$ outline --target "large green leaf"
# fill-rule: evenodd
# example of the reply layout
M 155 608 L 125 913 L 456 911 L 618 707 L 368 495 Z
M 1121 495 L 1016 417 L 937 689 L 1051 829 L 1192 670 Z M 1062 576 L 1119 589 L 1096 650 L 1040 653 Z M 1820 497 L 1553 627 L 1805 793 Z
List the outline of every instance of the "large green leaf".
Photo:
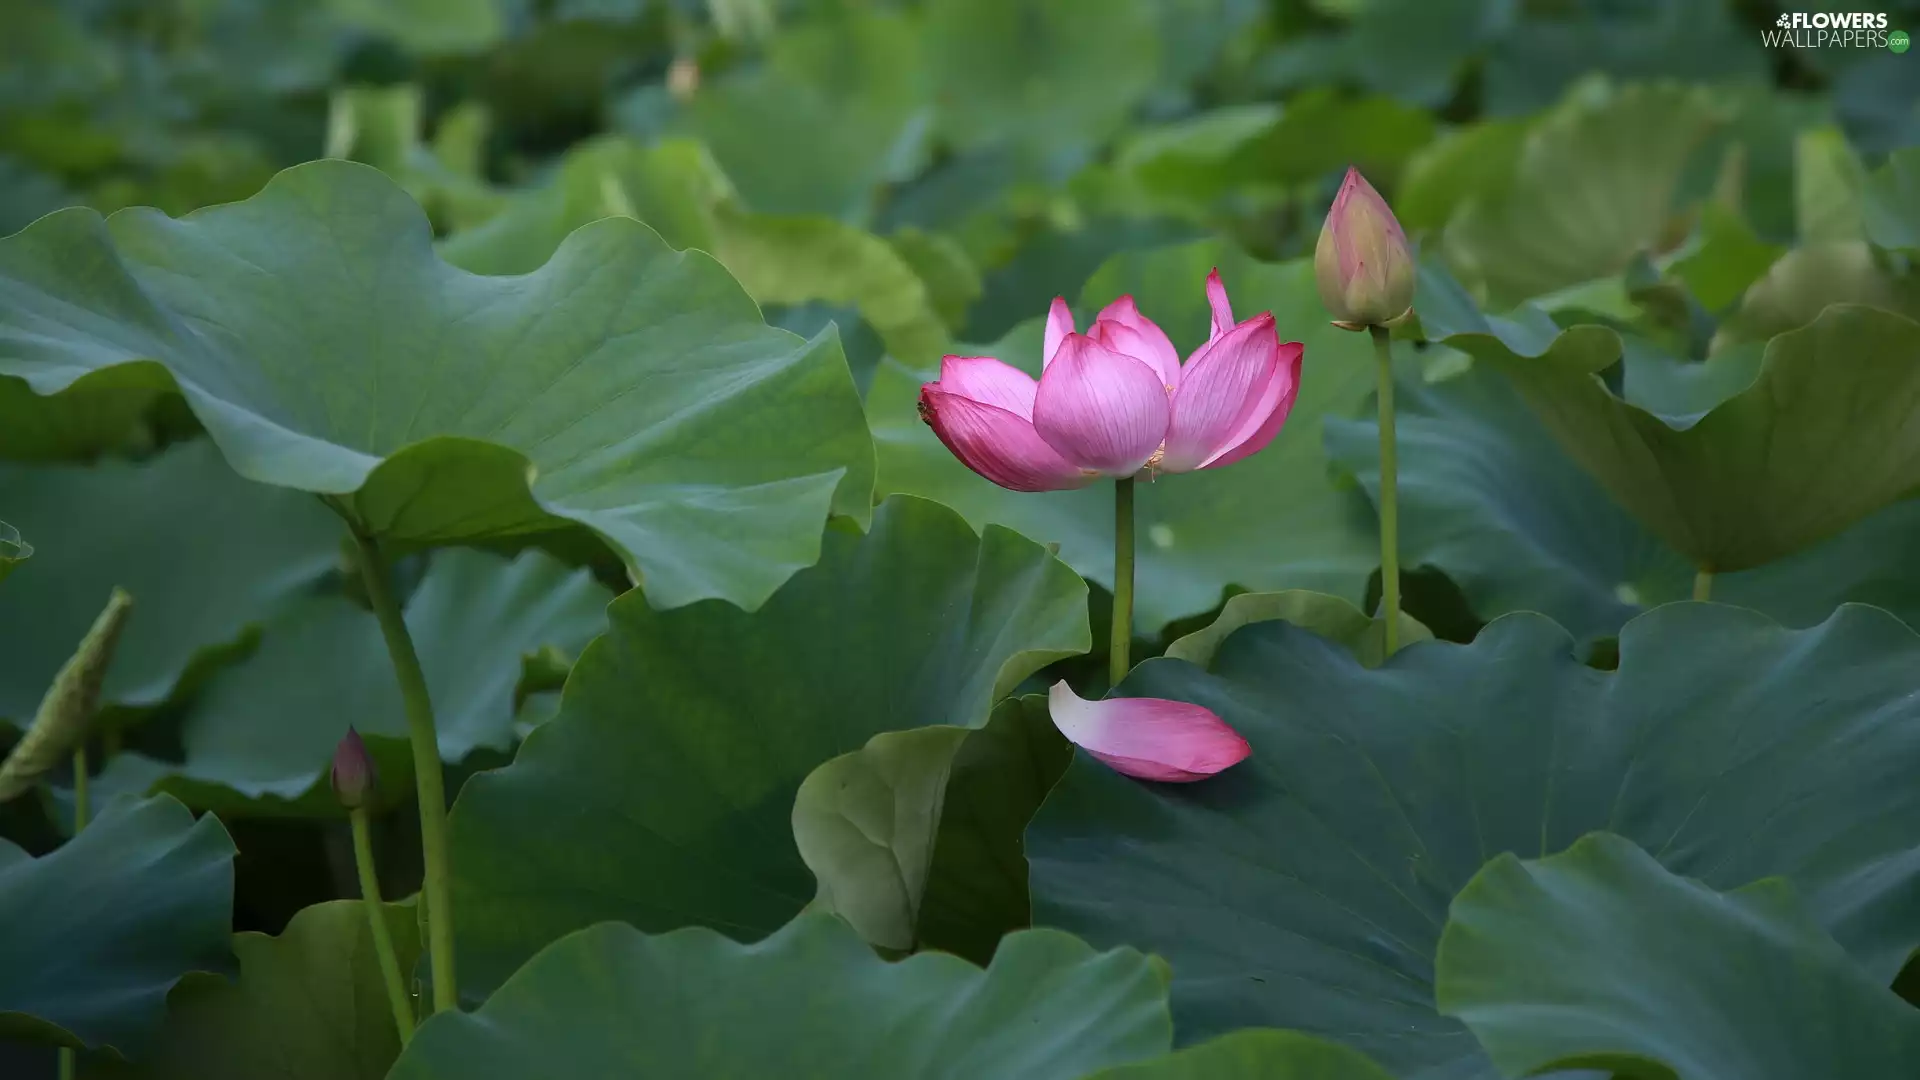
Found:
M 1169 643 L 1164 655 L 1207 668 L 1223 643 L 1240 627 L 1265 621 L 1285 620 L 1350 648 L 1366 667 L 1378 666 L 1385 659 L 1385 620 L 1369 617 L 1360 608 L 1343 598 L 1301 590 L 1288 590 L 1271 593 L 1241 593 L 1228 599 L 1212 622 Z M 1432 632 L 1411 616 L 1401 612 L 1399 642 L 1405 644 L 1433 638 Z
M 1021 1080 L 1074 1080 L 1103 1066 L 1163 1052 L 1171 1038 L 1162 972 L 1152 959 L 1126 947 L 1099 954 L 1059 931 L 1032 930 L 1011 937 L 985 972 L 949 954 L 929 953 L 885 964 L 839 919 L 816 913 L 800 917 L 763 942 L 743 946 L 703 927 L 649 937 L 629 926 L 608 922 L 568 935 L 539 953 L 473 1014 L 445 1013 L 423 1026 L 390 1074 L 392 1080 L 526 1080 L 551 1076 L 556 1059 L 580 1075 L 739 1078 L 777 1076 L 799 1080 L 919 1080 L 1000 1077 Z
M 977 727 L 995 701 L 1043 664 L 1090 648 L 1084 583 L 1039 545 L 998 527 L 976 536 L 958 515 L 938 504 L 901 496 L 884 503 L 865 537 L 839 524 L 829 530 L 821 563 L 796 576 L 756 614 L 715 602 L 663 614 L 632 593 L 609 607 L 610 630 L 585 650 L 567 684 L 559 716 L 533 730 L 512 766 L 471 780 L 453 811 L 453 841 L 464 970 L 471 989 L 490 989 L 548 940 L 601 919 L 618 918 L 653 931 L 700 923 L 747 940 L 774 931 L 812 898 L 815 887 L 790 834 L 795 793 L 809 771 L 882 732 L 938 724 Z
M 1527 863 L 1505 854 L 1482 869 L 1455 899 L 1439 946 L 1437 999 L 1441 1010 L 1465 1022 L 1506 1075 L 1532 1075 L 1568 1067 L 1605 1067 L 1620 1074 L 1676 1076 L 1694 1080 L 1801 1080 L 1808 1077 L 1893 1077 L 1920 1074 L 1920 1014 L 1862 969 L 1833 942 L 1786 883 L 1772 878 L 1723 894 L 1670 873 L 1644 851 L 1618 836 L 1601 833 L 1583 838 L 1563 853 Z
M 918 168 L 927 133 L 930 92 L 917 21 L 900 13 L 847 9 L 803 22 L 773 39 L 764 64 L 703 89 L 690 105 L 684 125 L 707 145 L 737 187 L 745 206 L 760 213 L 818 216 L 866 224 L 880 186 Z
M 1864 304 L 1920 319 L 1920 274 L 1901 271 L 1863 241 L 1798 247 L 1786 253 L 1746 290 L 1739 306 L 1717 329 L 1711 342 L 1714 355 L 1743 344 L 1765 342 L 1778 335 L 1807 325 L 1833 304 Z
M 847 368 L 830 336 L 810 343 L 765 326 L 752 302 L 717 264 L 699 252 L 676 252 L 635 221 L 614 218 L 576 231 L 539 271 L 515 278 L 475 277 L 438 260 L 420 207 L 374 169 L 323 160 L 282 172 L 255 198 L 174 220 L 150 211 L 125 211 L 105 221 L 83 209 L 53 214 L 0 244 L 0 370 L 50 395 L 90 371 L 140 372 L 144 363 L 164 364 L 234 469 L 253 480 L 326 495 L 360 529 L 398 544 L 445 544 L 589 529 L 610 543 L 656 602 L 672 606 L 714 596 L 752 607 L 818 553 L 819 528 L 831 509 L 863 519 L 868 512 L 870 449 Z
M 1362 1054 L 1342 1045 L 1293 1032 L 1262 1029 L 1244 1029 L 1149 1061 L 1115 1067 L 1098 1073 L 1088 1080 L 1394 1080 Z
M 1032 164 L 1057 175 L 1078 165 L 1095 144 L 1116 130 L 1156 82 L 1161 58 L 1153 6 L 1142 0 L 1062 0 L 1038 6 L 1021 0 L 930 0 L 925 14 L 926 55 L 931 66 L 939 130 L 962 148 L 1009 147 Z
M 323 902 L 297 912 L 279 937 L 249 932 L 233 937 L 240 970 L 238 982 L 191 981 L 173 994 L 163 1034 L 133 1065 L 90 1060 L 81 1075 L 89 1080 L 381 1080 L 400 1052 L 400 1042 L 382 977 L 364 904 L 358 899 Z M 384 911 L 401 970 L 411 971 L 420 953 L 417 917 L 412 906 L 387 905 Z
M 820 884 L 815 907 L 840 914 L 871 943 L 893 950 L 939 949 L 985 964 L 1006 934 L 1030 924 L 1022 832 L 1071 757 L 1071 747 L 1050 723 L 1042 696 L 1032 695 L 1002 702 L 983 728 L 935 726 L 878 734 L 862 748 L 823 763 L 799 787 L 793 810 L 794 838 L 800 854 Z
M 1883 166 L 1869 177 L 1863 197 L 1862 212 L 1866 237 L 1878 246 L 1911 251 L 1920 250 L 1920 148 L 1908 148 L 1894 151 Z
M 738 205 L 729 182 L 699 144 L 677 139 L 646 147 L 628 139 L 608 138 L 585 143 L 567 155 L 550 181 L 513 197 L 500 215 L 478 227 L 458 232 L 442 246 L 448 260 L 476 273 L 525 274 L 549 260 L 572 231 L 609 216 L 635 217 L 658 229 L 673 244 L 710 251 L 760 304 L 795 304 L 813 301 L 854 307 L 873 326 L 893 354 L 917 363 L 938 359 L 947 336 L 921 277 L 888 242 L 855 226 L 824 216 L 775 216 L 747 212 Z
M 336 816 L 343 813 L 326 779 L 336 745 L 351 723 L 366 737 L 382 769 L 382 794 L 389 799 L 409 799 L 411 767 L 404 708 L 381 634 L 372 613 L 340 596 L 322 596 L 293 605 L 267 625 L 259 648 L 246 662 L 215 675 L 193 702 L 179 733 L 185 759 L 176 765 L 125 753 L 115 758 L 101 778 L 102 787 L 168 791 L 189 805 L 228 813 Z M 426 676 L 444 760 L 457 763 L 478 749 L 510 750 L 514 742 L 513 722 L 525 659 L 548 645 L 571 657 L 605 627 L 604 607 L 611 596 L 584 570 L 571 570 L 535 550 L 511 560 L 470 549 L 439 552 L 405 606 L 405 617 Z
M 1323 418 L 1357 410 L 1373 380 L 1365 339 L 1328 326 L 1307 261 L 1263 265 L 1216 241 L 1114 256 L 1083 290 L 1082 313 L 1096 311 L 1120 293 L 1131 292 L 1184 352 L 1205 341 L 1208 317 L 1203 284 L 1209 269 L 1219 266 L 1241 317 L 1273 309 L 1282 338 L 1305 342 L 1304 381 L 1291 417 L 1272 445 L 1249 460 L 1218 470 L 1167 476 L 1137 489 L 1136 621 L 1149 634 L 1174 619 L 1211 610 L 1229 584 L 1255 589 L 1308 588 L 1359 601 L 1378 554 L 1369 516 L 1352 491 L 1339 490 L 1328 479 L 1320 429 Z M 916 407 L 919 385 L 938 375 L 886 361 L 876 374 L 867 403 L 881 462 L 880 490 L 924 495 L 954 506 L 975 523 L 1002 523 L 1038 540 L 1061 544 L 1061 557 L 1090 579 L 1112 585 L 1113 493 L 1106 483 L 1068 492 L 1033 494 L 1002 490 L 959 464 L 919 418 Z M 1040 369 L 1041 327 L 1035 320 L 984 351 L 1037 375 Z
M 288 595 L 331 569 L 339 559 L 341 526 L 318 501 L 304 494 L 257 484 L 234 475 L 212 444 L 202 440 L 173 448 L 146 463 L 104 462 L 94 467 L 0 465 L 0 507 L 37 545 L 31 571 L 8 580 L 0 602 L 0 717 L 23 725 L 115 586 L 128 590 L 136 604 L 108 674 L 102 703 L 147 706 L 166 700 L 199 653 L 240 640 Z
M 189 972 L 229 973 L 233 967 L 229 939 L 232 910 L 234 845 L 216 818 L 195 819 L 180 803 L 163 796 L 146 800 L 116 799 L 76 839 L 37 860 L 10 843 L 0 842 L 0 1002 L 0 1033 L 136 1055 L 157 1034 L 166 1013 L 168 990 Z
M 1513 318 L 1483 317 L 1438 275 L 1423 272 L 1420 317 L 1427 336 L 1500 368 L 1565 449 L 1626 509 L 1697 567 L 1717 573 L 1761 566 L 1810 547 L 1920 487 L 1920 429 L 1908 423 L 1909 403 L 1920 391 L 1920 325 L 1901 315 L 1858 305 L 1832 306 L 1806 326 L 1771 339 L 1753 383 L 1706 410 L 1667 411 L 1659 402 L 1638 403 L 1615 395 L 1598 375 L 1621 359 L 1622 338 L 1604 326 L 1576 326 L 1562 333 L 1538 308 L 1522 308 Z
M 1920 704 L 1910 692 L 1920 636 L 1881 610 L 1847 605 L 1820 627 L 1794 632 L 1746 609 L 1682 602 L 1648 612 L 1623 627 L 1616 673 L 1585 666 L 1565 631 L 1536 614 L 1512 614 L 1486 627 L 1471 645 L 1419 642 L 1370 670 L 1337 645 L 1281 621 L 1245 627 L 1226 641 L 1209 673 L 1174 659 L 1148 660 L 1122 685 L 1122 693 L 1197 702 L 1213 709 L 1252 743 L 1252 757 L 1220 776 L 1195 785 L 1146 785 L 1078 756 L 1027 832 L 1035 922 L 1153 950 L 1173 964 L 1175 1019 L 1185 1040 L 1262 1023 L 1322 1034 L 1361 1049 L 1406 1080 L 1480 1080 L 1496 1075 L 1465 1028 L 1433 1011 L 1433 958 L 1448 903 L 1486 861 L 1503 852 L 1550 855 L 1591 830 L 1611 829 L 1649 848 L 1670 868 L 1722 888 L 1783 874 L 1810 896 L 1814 914 L 1875 978 L 1888 983 L 1920 941 L 1920 872 L 1910 854 L 1920 837 Z
M 1575 88 L 1568 100 L 1528 130 L 1510 183 L 1466 201 L 1449 221 L 1444 238 L 1445 255 L 1460 275 L 1501 307 L 1593 279 L 1619 274 L 1643 251 L 1658 250 L 1674 206 L 1677 189 L 1691 154 L 1722 116 L 1717 99 L 1706 90 L 1665 83 L 1617 87 L 1598 82 Z
M 1695 571 L 1691 563 L 1639 523 L 1569 457 L 1506 379 L 1479 364 L 1466 373 L 1431 384 L 1402 380 L 1395 393 L 1399 464 L 1400 543 L 1403 566 L 1431 565 L 1444 571 L 1483 619 L 1525 609 L 1545 613 L 1582 640 L 1614 635 L 1625 621 L 1648 607 L 1689 596 Z M 1755 608 L 1789 625 L 1808 626 L 1825 620 L 1841 602 L 1877 603 L 1910 622 L 1920 621 L 1920 582 L 1908 571 L 1912 553 L 1920 543 L 1920 501 L 1905 500 L 1879 511 L 1834 538 L 1760 568 L 1714 576 L 1710 593 L 1715 599 Z M 1328 424 L 1328 452 L 1373 494 L 1378 484 L 1377 426 L 1370 418 Z M 1630 400 L 1644 368 L 1628 365 L 1624 387 Z M 1707 366 L 1733 362 L 1723 356 Z

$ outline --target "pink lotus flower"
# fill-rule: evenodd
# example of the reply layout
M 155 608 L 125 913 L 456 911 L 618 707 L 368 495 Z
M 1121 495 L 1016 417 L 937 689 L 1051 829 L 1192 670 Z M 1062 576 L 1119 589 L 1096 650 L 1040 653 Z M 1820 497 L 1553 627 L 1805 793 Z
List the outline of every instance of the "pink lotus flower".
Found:
M 1122 296 L 1102 310 L 1086 334 L 1079 334 L 1063 297 L 1054 299 L 1046 327 L 1042 377 L 1038 380 L 992 357 L 944 356 L 940 380 L 922 386 L 919 413 L 958 460 L 995 484 L 1021 492 L 1079 488 L 1101 477 L 1126 478 L 1141 472 L 1183 472 L 1230 465 L 1262 449 L 1275 437 L 1291 410 L 1298 389 L 1303 349 L 1299 343 L 1279 343 L 1271 312 L 1237 323 L 1216 269 L 1206 280 L 1213 325 L 1209 340 L 1183 364 L 1165 332 L 1139 311 L 1132 296 Z
M 1055 725 L 1070 742 L 1126 776 L 1165 782 L 1192 782 L 1211 776 L 1247 758 L 1251 751 L 1249 743 L 1209 709 L 1189 703 L 1154 698 L 1111 698 L 1091 702 L 1077 696 L 1063 680 L 1050 689 L 1048 710 Z
M 1387 203 L 1356 169 L 1350 166 L 1326 218 L 1316 246 L 1315 259 L 1316 280 L 1323 302 L 1340 327 L 1354 330 L 1396 322 L 1411 310 L 1416 286 L 1414 261 L 1405 233 Z

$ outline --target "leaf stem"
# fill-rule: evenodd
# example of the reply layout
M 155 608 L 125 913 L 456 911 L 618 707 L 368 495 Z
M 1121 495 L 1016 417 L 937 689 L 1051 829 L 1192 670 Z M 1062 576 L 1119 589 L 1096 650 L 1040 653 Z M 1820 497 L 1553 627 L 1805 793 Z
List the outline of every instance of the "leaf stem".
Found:
M 408 1045 L 414 1030 L 414 1019 L 411 1002 L 400 968 L 385 915 L 374 861 L 368 812 L 363 806 L 350 811 L 353 847 L 362 898 L 367 912 L 376 953 L 402 1047 Z
M 90 816 L 89 794 L 88 757 L 85 741 L 83 739 L 75 745 L 72 757 L 74 810 L 74 831 L 76 835 L 88 825 Z
M 1134 477 L 1125 477 L 1115 483 L 1115 570 L 1110 640 L 1110 685 L 1117 686 L 1125 677 L 1130 668 L 1131 621 L 1134 587 Z
M 1379 521 L 1382 585 L 1381 617 L 1384 621 L 1385 652 L 1388 656 L 1397 651 L 1401 603 L 1397 540 L 1397 458 L 1390 332 L 1385 326 L 1369 326 L 1376 358 L 1380 470 L 1379 493 Z
M 1695 601 L 1708 601 L 1710 597 L 1713 572 L 1707 569 L 1698 569 L 1694 578 L 1691 598 Z
M 76 837 L 88 825 L 90 814 L 88 782 L 88 757 L 84 737 L 75 744 L 72 757 L 74 809 L 74 833 Z M 57 1057 L 58 1080 L 75 1080 L 77 1073 L 77 1053 L 72 1047 L 60 1047 Z
M 379 623 L 405 705 L 416 785 L 425 875 L 423 894 L 427 913 L 434 1014 L 457 1007 L 457 984 L 455 980 L 454 924 L 450 895 L 451 879 L 444 780 L 430 696 L 414 645 L 390 586 L 387 568 L 373 540 L 352 529 L 366 594 Z

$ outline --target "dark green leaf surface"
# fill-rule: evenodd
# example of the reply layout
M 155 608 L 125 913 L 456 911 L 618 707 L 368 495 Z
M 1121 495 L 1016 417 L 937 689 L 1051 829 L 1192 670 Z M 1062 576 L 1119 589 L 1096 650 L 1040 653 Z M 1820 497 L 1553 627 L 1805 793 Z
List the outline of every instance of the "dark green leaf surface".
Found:
M 191 981 L 175 992 L 161 1037 L 132 1065 L 91 1060 L 81 1074 L 85 1080 L 381 1080 L 399 1053 L 400 1044 L 363 902 L 357 899 L 325 902 L 299 911 L 278 937 L 248 932 L 233 937 L 240 970 L 238 982 Z M 411 971 L 420 953 L 416 912 L 411 906 L 389 904 L 384 911 L 401 971 Z
M 1394 1080 L 1391 1076 L 1360 1053 L 1340 1044 L 1289 1031 L 1246 1029 L 1192 1046 L 1153 1060 L 1102 1071 L 1088 1080 Z
M 229 942 L 232 909 L 234 844 L 212 816 L 197 820 L 174 799 L 116 799 L 73 841 L 36 860 L 8 842 L 0 844 L 0 1033 L 136 1056 L 158 1032 L 166 1012 L 168 989 L 190 972 L 230 973 L 233 965 Z
M 269 616 L 285 598 L 337 565 L 342 527 L 314 498 L 235 477 L 212 444 L 204 440 L 174 447 L 146 463 L 106 462 L 92 467 L 0 465 L 0 507 L 37 546 L 30 570 L 7 581 L 0 605 L 0 717 L 22 725 L 115 586 L 128 590 L 136 604 L 104 686 L 103 703 L 146 706 L 165 701 L 201 652 L 232 644 Z
M 1221 776 L 1189 786 L 1141 783 L 1079 756 L 1050 796 L 1027 834 L 1036 923 L 1153 950 L 1173 964 L 1175 1021 L 1187 1041 L 1253 1024 L 1296 1028 L 1354 1045 L 1406 1080 L 1481 1080 L 1495 1075 L 1467 1029 L 1433 1011 L 1433 957 L 1448 904 L 1484 862 L 1503 852 L 1547 855 L 1600 828 L 1643 844 L 1671 869 L 1725 888 L 1780 874 L 1805 892 L 1814 915 L 1878 981 L 1889 982 L 1920 940 L 1911 905 L 1920 881 L 1910 852 L 1920 840 L 1920 705 L 1910 692 L 1920 636 L 1880 610 L 1848 605 L 1815 629 L 1790 631 L 1751 611 L 1712 604 L 1671 604 L 1636 618 L 1621 630 L 1617 673 L 1582 664 L 1567 633 L 1538 615 L 1514 614 L 1487 626 L 1472 644 L 1415 643 L 1375 670 L 1363 667 L 1341 647 L 1282 621 L 1245 627 L 1226 641 L 1210 673 L 1173 659 L 1148 660 L 1121 691 L 1206 704 L 1250 740 L 1252 757 Z
M 1506 1075 L 1531 1075 L 1566 1067 L 1604 1067 L 1626 1075 L 1671 1075 L 1693 1080 L 1803 1080 L 1810 1077 L 1897 1077 L 1920 1073 L 1920 1015 L 1836 946 L 1786 883 L 1772 878 L 1724 894 L 1670 873 L 1644 851 L 1616 835 L 1588 835 L 1563 853 L 1527 863 L 1506 854 L 1483 868 L 1455 899 L 1439 946 L 1437 1000 L 1442 1011 L 1465 1022 Z
M 895 964 L 883 963 L 843 922 L 818 913 L 803 915 L 763 942 L 745 947 L 702 927 L 650 937 L 624 924 L 603 923 L 567 936 L 538 954 L 474 1014 L 445 1013 L 423 1026 L 390 1075 L 391 1080 L 532 1080 L 549 1077 L 558 1059 L 580 1075 L 648 1075 L 736 1080 L 777 1076 L 794 1080 L 1075 1080 L 1103 1066 L 1164 1051 L 1171 1037 L 1162 972 L 1152 959 L 1128 948 L 1101 953 L 1058 931 L 1030 931 L 1011 937 L 985 972 L 949 954 L 921 954 Z
M 1523 308 L 1512 318 L 1484 317 L 1442 278 L 1424 272 L 1420 318 L 1427 335 L 1499 368 L 1566 450 L 1617 502 L 1696 566 L 1718 573 L 1758 567 L 1813 546 L 1920 487 L 1920 429 L 1906 422 L 1920 393 L 1920 325 L 1902 315 L 1857 305 L 1835 305 L 1805 327 L 1772 339 L 1753 383 L 1701 415 L 1667 415 L 1616 396 L 1597 375 L 1620 359 L 1623 342 L 1617 332 L 1601 326 L 1575 326 L 1562 334 L 1538 308 Z
M 1615 634 L 1623 623 L 1648 607 L 1689 596 L 1694 572 L 1687 560 L 1636 521 L 1570 458 L 1504 377 L 1480 364 L 1463 374 L 1430 385 L 1402 380 L 1396 391 L 1402 562 L 1406 566 L 1432 565 L 1448 574 L 1483 619 L 1527 609 L 1549 615 L 1582 641 Z M 1834 538 L 1757 569 L 1714 575 L 1712 598 L 1760 610 L 1791 626 L 1823 622 L 1841 602 L 1875 603 L 1911 622 L 1920 619 L 1920 586 L 1906 571 L 1920 541 L 1920 502 L 1905 500 L 1877 512 Z M 1328 424 L 1328 450 L 1336 462 L 1353 472 L 1372 495 L 1378 484 L 1377 427 L 1365 418 Z M 1628 397 L 1645 368 L 1628 367 Z M 1717 358 L 1694 368 L 1707 369 L 1732 360 Z
M 422 211 L 390 181 L 366 166 L 323 160 L 282 172 L 257 197 L 176 220 L 138 209 L 104 220 L 82 209 L 55 214 L 0 244 L 0 371 L 51 395 L 90 371 L 142 372 L 138 360 L 165 365 L 228 461 L 243 477 L 332 497 L 343 514 L 384 541 L 441 545 L 586 527 L 612 544 L 657 603 L 674 606 L 713 596 L 752 607 L 818 553 L 818 532 L 830 509 L 864 519 L 868 511 L 870 449 L 848 371 L 832 337 L 809 342 L 765 326 L 751 300 L 710 257 L 672 251 L 655 233 L 625 218 L 577 230 L 542 269 L 515 279 L 475 277 L 439 261 Z
M 229 813 L 337 816 L 342 813 L 326 779 L 334 749 L 350 723 L 366 737 L 382 769 L 381 795 L 388 799 L 411 799 L 411 768 L 404 708 L 378 626 L 371 612 L 339 596 L 304 599 L 270 623 L 254 656 L 214 677 L 193 703 L 180 731 L 185 760 L 176 766 L 124 753 L 109 765 L 101 784 L 167 791 L 193 806 Z M 439 551 L 404 608 L 435 710 L 442 757 L 456 763 L 479 749 L 510 750 L 516 690 L 522 678 L 524 658 L 550 645 L 571 657 L 604 628 L 608 593 L 584 570 L 571 570 L 535 550 L 511 560 L 476 550 Z
M 1084 583 L 1037 544 L 999 527 L 977 536 L 951 509 L 899 496 L 882 505 L 865 537 L 841 523 L 829 530 L 821 563 L 796 577 L 755 614 L 717 603 L 660 613 L 632 593 L 610 605 L 610 631 L 585 650 L 567 685 L 558 717 L 534 729 L 512 766 L 470 781 L 453 812 L 453 846 L 466 986 L 490 990 L 544 943 L 595 921 L 618 918 L 653 931 L 700 923 L 748 940 L 774 931 L 812 899 L 815 887 L 790 833 L 795 792 L 812 769 L 884 732 L 938 724 L 983 725 L 993 703 L 1045 663 L 1089 649 Z
M 1287 621 L 1350 648 L 1365 666 L 1376 667 L 1385 658 L 1385 620 L 1368 617 L 1359 607 L 1342 598 L 1297 589 L 1272 593 L 1244 593 L 1229 598 L 1214 621 L 1169 643 L 1164 655 L 1207 668 L 1220 648 L 1237 629 L 1255 623 L 1277 620 Z M 1434 637 L 1431 631 L 1403 611 L 1400 617 L 1399 644 L 1404 645 Z
M 1303 385 L 1288 423 L 1265 451 L 1226 468 L 1162 477 L 1136 490 L 1136 628 L 1149 634 L 1174 619 L 1212 609 L 1230 584 L 1252 589 L 1308 588 L 1358 601 L 1379 555 L 1368 514 L 1355 493 L 1330 483 L 1321 442 L 1321 421 L 1357 410 L 1373 381 L 1365 338 L 1329 327 L 1307 261 L 1260 264 L 1216 241 L 1115 256 L 1098 272 L 1082 293 L 1082 320 L 1123 292 L 1135 295 L 1144 312 L 1164 327 L 1183 354 L 1205 341 L 1208 322 L 1203 283 L 1211 267 L 1219 266 L 1241 319 L 1273 309 L 1281 339 L 1304 342 Z M 933 497 L 958 509 L 974 523 L 1002 523 L 1037 540 L 1061 544 L 1061 557 L 1089 579 L 1112 585 L 1113 492 L 1104 482 L 1076 491 L 1033 494 L 1003 490 L 961 466 L 917 416 L 919 385 L 938 375 L 887 362 L 877 372 L 867 402 L 881 463 L 880 489 Z M 1036 320 L 983 351 L 1036 375 L 1040 372 L 1041 328 Z

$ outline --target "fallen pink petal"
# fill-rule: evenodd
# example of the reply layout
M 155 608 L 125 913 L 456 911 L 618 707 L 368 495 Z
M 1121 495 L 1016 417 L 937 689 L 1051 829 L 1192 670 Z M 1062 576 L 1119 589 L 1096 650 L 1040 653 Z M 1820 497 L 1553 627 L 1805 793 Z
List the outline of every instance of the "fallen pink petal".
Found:
M 1109 698 L 1093 702 L 1080 697 L 1062 680 L 1049 690 L 1049 709 L 1054 724 L 1071 743 L 1126 776 L 1162 782 L 1192 782 L 1210 777 L 1246 759 L 1252 751 L 1247 741 L 1210 709 L 1190 703 L 1154 698 Z

